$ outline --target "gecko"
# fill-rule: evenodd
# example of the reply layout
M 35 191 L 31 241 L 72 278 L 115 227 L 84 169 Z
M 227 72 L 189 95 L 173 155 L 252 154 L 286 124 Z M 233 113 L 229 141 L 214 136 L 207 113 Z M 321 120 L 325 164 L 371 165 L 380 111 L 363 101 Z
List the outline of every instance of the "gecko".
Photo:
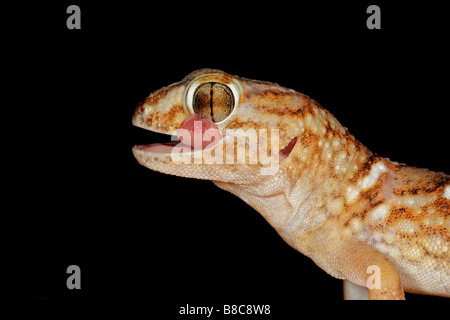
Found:
M 185 135 L 185 140 L 134 146 L 131 151 L 140 164 L 152 170 L 171 175 L 212 181 L 216 186 L 237 196 L 261 214 L 287 244 L 311 259 L 318 266 L 333 277 L 344 280 L 344 298 L 353 299 L 353 294 L 362 288 L 369 300 L 404 300 L 404 292 L 450 297 L 450 176 L 444 173 L 413 167 L 384 158 L 372 152 L 360 142 L 329 112 L 317 102 L 306 95 L 270 82 L 253 80 L 231 75 L 216 69 L 201 69 L 191 73 L 180 81 L 152 93 L 136 107 L 132 119 L 132 125 L 151 131 L 178 137 L 181 128 L 192 134 L 196 130 L 194 122 L 211 129 L 213 138 L 209 144 L 194 148 Z M 257 151 L 264 143 L 267 154 L 276 156 L 276 167 L 272 162 L 250 161 L 250 155 L 259 155 Z M 240 150 L 245 150 L 243 161 L 206 161 L 210 159 L 222 160 L 229 156 L 236 156 Z M 269 132 L 255 143 L 251 143 L 248 132 Z M 174 154 L 186 156 L 181 162 Z

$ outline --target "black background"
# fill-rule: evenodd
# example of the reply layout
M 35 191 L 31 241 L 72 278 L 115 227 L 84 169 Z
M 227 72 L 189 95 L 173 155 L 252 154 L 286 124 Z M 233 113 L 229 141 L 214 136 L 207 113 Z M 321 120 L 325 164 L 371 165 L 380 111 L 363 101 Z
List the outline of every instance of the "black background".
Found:
M 270 304 L 273 317 L 283 314 L 298 315 L 308 301 L 338 301 L 342 299 L 341 282 L 329 276 L 311 261 L 288 246 L 261 216 L 242 201 L 208 182 L 163 175 L 140 166 L 131 153 L 132 145 L 160 142 L 163 137 L 131 126 L 131 117 L 135 106 L 153 91 L 181 79 L 190 72 L 203 67 L 220 69 L 243 77 L 274 82 L 309 95 L 330 111 L 359 140 L 377 154 L 410 165 L 450 173 L 448 162 L 448 28 L 443 8 L 430 2 L 419 6 L 406 2 L 393 5 L 386 1 L 333 3 L 275 2 L 154 3 L 62 2 L 55 4 L 21 4 L 5 10 L 4 44 L 7 103 L 4 108 L 3 144 L 4 148 L 4 231 L 7 254 L 5 279 L 12 287 L 4 292 L 15 299 L 44 299 L 60 301 L 141 300 L 153 309 L 175 317 L 181 305 L 218 306 L 225 304 Z M 371 4 L 380 5 L 382 14 L 382 30 L 368 30 L 366 8 Z M 81 7 L 81 30 L 68 30 L 66 9 L 72 3 Z M 72 264 L 81 266 L 81 290 L 68 290 L 66 268 Z M 408 294 L 406 299 L 427 301 L 442 299 Z

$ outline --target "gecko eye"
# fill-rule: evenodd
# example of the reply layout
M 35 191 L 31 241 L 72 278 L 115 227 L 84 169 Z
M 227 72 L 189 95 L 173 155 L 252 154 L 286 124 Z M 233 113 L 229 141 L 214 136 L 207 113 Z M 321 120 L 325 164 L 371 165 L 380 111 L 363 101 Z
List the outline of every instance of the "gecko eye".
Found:
M 202 117 L 211 119 L 215 122 L 220 122 L 227 118 L 231 113 L 234 107 L 234 97 L 230 88 L 223 84 L 214 82 L 208 82 L 210 83 L 205 83 L 198 86 L 193 95 L 192 105 L 194 113 L 198 114 Z
M 214 123 L 226 125 L 226 121 L 230 120 L 237 109 L 243 89 L 239 80 L 220 73 L 214 72 L 200 75 L 192 80 L 187 86 L 184 95 L 183 103 L 186 110 L 191 114 L 197 114 L 204 118 L 211 119 Z

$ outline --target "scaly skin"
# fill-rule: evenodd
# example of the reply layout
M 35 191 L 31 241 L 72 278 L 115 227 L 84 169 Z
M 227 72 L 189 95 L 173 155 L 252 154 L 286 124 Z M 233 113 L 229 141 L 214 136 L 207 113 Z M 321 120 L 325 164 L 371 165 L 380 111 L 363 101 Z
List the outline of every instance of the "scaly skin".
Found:
M 217 186 L 236 195 L 262 214 L 288 244 L 311 259 L 320 267 L 334 277 L 347 280 L 365 288 L 369 275 L 367 268 L 373 264 L 380 268 L 380 288 L 369 288 L 369 299 L 404 299 L 404 290 L 408 292 L 450 297 L 450 175 L 406 166 L 375 155 L 354 138 L 331 114 L 307 96 L 271 83 L 235 77 L 218 70 L 203 69 L 192 73 L 181 81 L 152 93 L 136 110 L 133 117 L 133 124 L 148 130 L 171 135 L 191 113 L 186 105 L 186 94 L 192 84 L 200 78 L 238 88 L 235 109 L 227 119 L 216 124 L 224 136 L 226 129 L 279 129 L 279 149 L 270 151 L 278 152 L 296 138 L 295 146 L 286 159 L 280 160 L 278 171 L 272 175 L 261 175 L 260 164 L 179 164 L 172 162 L 170 154 L 152 152 L 138 146 L 133 148 L 134 155 L 141 164 L 153 170 L 184 177 L 212 180 Z M 192 153 L 194 158 L 204 151 Z

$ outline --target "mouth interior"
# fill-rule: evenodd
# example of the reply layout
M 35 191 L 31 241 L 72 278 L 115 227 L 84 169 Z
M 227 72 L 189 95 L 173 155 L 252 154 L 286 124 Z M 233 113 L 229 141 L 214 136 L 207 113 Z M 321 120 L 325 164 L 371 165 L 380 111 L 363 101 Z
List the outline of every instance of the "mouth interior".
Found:
M 193 151 L 202 150 L 210 146 L 212 146 L 222 139 L 222 135 L 219 129 L 211 119 L 203 118 L 197 114 L 193 114 L 185 119 L 180 126 L 180 127 L 176 132 L 176 136 L 172 134 L 172 142 L 166 143 L 157 143 L 141 146 L 135 146 L 136 149 L 148 152 L 161 153 L 171 153 L 175 147 L 182 148 L 183 151 Z
M 183 144 L 181 142 L 177 141 L 172 141 L 174 142 L 162 143 L 154 143 L 146 145 L 140 145 L 133 147 L 137 150 L 144 151 L 144 152 L 163 153 L 170 153 L 172 152 L 174 147 L 179 144 Z
M 176 131 L 176 135 L 171 136 L 172 140 L 171 142 L 163 143 L 154 143 L 146 145 L 139 145 L 134 147 L 134 149 L 146 152 L 159 153 L 164 153 L 168 154 L 172 153 L 175 147 L 182 148 L 183 152 L 203 150 L 208 147 L 213 146 L 223 139 L 221 132 L 212 120 L 203 118 L 196 114 L 194 114 L 185 119 L 178 130 Z M 297 141 L 297 136 L 288 143 L 288 145 L 279 152 L 279 161 L 286 159 L 289 156 Z

